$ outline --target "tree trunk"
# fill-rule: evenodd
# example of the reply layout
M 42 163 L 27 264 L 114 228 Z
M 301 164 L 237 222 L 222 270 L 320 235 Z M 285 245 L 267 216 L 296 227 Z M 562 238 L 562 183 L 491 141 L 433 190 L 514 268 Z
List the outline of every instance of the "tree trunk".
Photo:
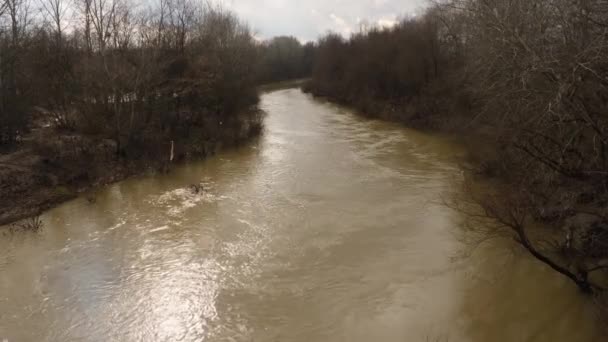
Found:
M 583 271 L 579 272 L 581 276 L 578 276 L 566 268 L 558 264 L 551 259 L 540 252 L 535 248 L 527 236 L 524 228 L 521 226 L 515 229 L 518 235 L 517 241 L 537 259 L 550 267 L 557 272 L 572 280 L 584 294 L 594 294 L 595 290 L 592 284 L 588 280 L 587 273 Z

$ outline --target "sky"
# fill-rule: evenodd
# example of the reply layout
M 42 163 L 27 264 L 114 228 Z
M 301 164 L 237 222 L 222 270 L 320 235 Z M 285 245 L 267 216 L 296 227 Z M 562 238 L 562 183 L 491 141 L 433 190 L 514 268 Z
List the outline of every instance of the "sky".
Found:
M 303 42 L 316 40 L 320 36 L 330 31 L 336 32 L 346 36 L 358 31 L 362 25 L 377 25 L 385 27 L 394 25 L 399 18 L 417 13 L 427 4 L 429 0 L 222 0 L 223 4 L 229 9 L 233 10 L 242 19 L 248 23 L 259 38 L 264 39 L 282 35 L 292 35 Z

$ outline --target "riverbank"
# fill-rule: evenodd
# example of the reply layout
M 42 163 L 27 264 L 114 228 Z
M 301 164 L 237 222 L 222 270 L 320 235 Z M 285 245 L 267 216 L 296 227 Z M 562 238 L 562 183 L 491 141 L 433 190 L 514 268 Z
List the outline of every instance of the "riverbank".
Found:
M 308 78 L 304 78 L 302 79 L 297 79 L 271 83 L 261 85 L 258 88 L 260 92 L 268 92 L 280 90 L 285 89 L 296 88 L 300 88 L 302 87 L 311 80 Z
M 6 226 L 21 220 L 39 215 L 43 212 L 93 189 L 124 180 L 130 177 L 147 173 L 168 172 L 174 164 L 204 159 L 214 155 L 221 149 L 238 145 L 261 134 L 263 113 L 256 109 L 242 114 L 231 124 L 220 125 L 221 129 L 205 138 L 176 140 L 165 144 L 157 151 L 143 155 L 115 155 L 116 146 L 111 140 L 65 132 L 43 124 L 37 124 L 18 146 L 0 155 L 0 226 Z
M 464 127 L 462 113 L 466 110 L 451 100 L 452 95 L 446 94 L 445 90 L 436 90 L 428 94 L 424 93 L 397 101 L 391 101 L 375 98 L 371 96 L 357 96 L 353 94 L 345 94 L 322 85 L 313 79 L 302 82 L 301 87 L 304 92 L 320 98 L 325 98 L 329 101 L 355 109 L 360 114 L 372 118 L 401 123 L 413 128 L 424 131 L 431 131 L 452 132 Z M 448 110 L 453 114 L 448 117 L 441 114 Z

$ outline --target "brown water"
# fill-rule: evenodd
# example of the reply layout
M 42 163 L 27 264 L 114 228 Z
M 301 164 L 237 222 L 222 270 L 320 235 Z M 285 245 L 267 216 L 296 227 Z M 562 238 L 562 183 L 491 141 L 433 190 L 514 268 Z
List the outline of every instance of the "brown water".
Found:
M 260 140 L 238 150 L 224 153 L 207 161 L 178 168 L 170 174 L 133 179 L 98 191 L 94 205 L 81 198 L 44 214 L 44 231 L 0 237 L 0 340 L 17 341 L 474 341 L 600 341 L 593 308 L 568 282 L 501 240 L 477 248 L 469 258 L 457 258 L 471 247 L 461 243 L 463 217 L 440 205 L 441 199 L 458 189 L 463 175 L 457 163 L 463 152 L 449 141 L 408 130 L 397 125 L 360 118 L 337 106 L 321 103 L 293 89 L 266 94 L 261 104 L 268 113 L 265 133 Z M 187 185 L 203 181 L 206 191 L 200 195 L 192 194 Z

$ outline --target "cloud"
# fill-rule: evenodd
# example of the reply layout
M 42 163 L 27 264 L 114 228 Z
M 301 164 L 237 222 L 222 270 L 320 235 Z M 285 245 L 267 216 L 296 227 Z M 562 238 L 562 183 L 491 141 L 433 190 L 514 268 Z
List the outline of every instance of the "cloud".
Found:
M 346 36 L 352 34 L 353 30 L 353 27 L 344 19 L 332 13 L 329 16 L 332 20 L 334 22 L 335 26 L 336 29 L 332 30 L 338 32 Z
M 291 35 L 304 40 L 314 40 L 329 31 L 334 31 L 343 35 L 347 36 L 356 31 L 362 22 L 376 24 L 382 27 L 390 27 L 396 24 L 398 17 L 414 13 L 426 4 L 428 0 L 289 0 L 217 0 L 238 14 L 240 18 L 249 23 L 259 37 L 268 38 L 279 35 Z
M 377 25 L 382 28 L 391 28 L 397 25 L 398 21 L 396 19 L 392 19 L 382 18 L 384 19 L 380 19 L 377 21 Z

